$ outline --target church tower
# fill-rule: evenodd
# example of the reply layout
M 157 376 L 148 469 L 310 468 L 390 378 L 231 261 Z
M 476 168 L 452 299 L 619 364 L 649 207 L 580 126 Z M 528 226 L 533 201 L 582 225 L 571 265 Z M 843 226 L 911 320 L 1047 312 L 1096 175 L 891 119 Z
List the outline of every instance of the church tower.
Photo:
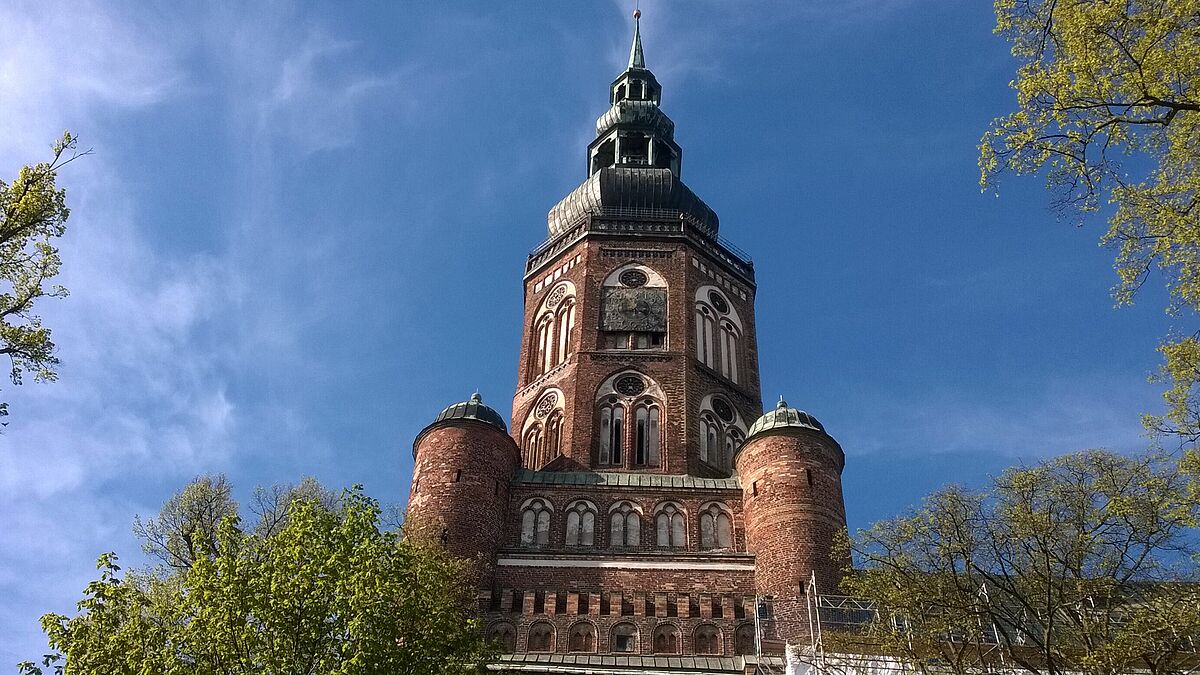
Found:
M 754 310 L 755 267 L 748 257 L 720 236 L 718 215 L 682 182 L 683 154 L 672 121 L 661 109 L 663 89 L 645 63 L 638 11 L 627 68 L 609 85 L 609 108 L 596 121 L 596 137 L 587 147 L 584 182 L 548 211 L 548 239 L 532 251 L 525 265 L 523 336 L 509 426 L 477 397 L 444 410 L 414 443 L 415 466 L 409 518 L 439 536 L 452 552 L 480 560 L 480 611 L 489 635 L 503 645 L 506 665 L 520 672 L 540 664 L 588 664 L 588 673 L 623 664 L 640 666 L 639 672 L 683 672 L 702 655 L 697 672 L 742 672 L 761 649 L 755 618 L 762 596 L 799 598 L 813 579 L 829 593 L 836 586 L 841 568 L 831 557 L 833 534 L 846 525 L 840 482 L 845 457 L 837 443 L 809 414 L 783 405 L 762 416 Z

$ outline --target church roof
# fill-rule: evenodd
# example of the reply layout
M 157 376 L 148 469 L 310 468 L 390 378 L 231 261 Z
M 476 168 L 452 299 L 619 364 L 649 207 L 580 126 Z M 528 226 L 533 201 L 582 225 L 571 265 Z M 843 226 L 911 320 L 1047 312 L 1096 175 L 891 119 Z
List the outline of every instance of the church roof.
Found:
M 548 212 L 548 227 L 551 236 L 556 236 L 568 230 L 588 215 L 611 215 L 615 216 L 660 215 L 665 211 L 689 216 L 710 234 L 715 234 L 720 226 L 716 213 L 688 188 L 669 168 L 607 167 L 595 172 Z
M 825 429 L 816 418 L 804 411 L 789 407 L 785 400 L 781 397 L 775 409 L 764 414 L 752 425 L 748 433 L 748 439 L 757 433 L 786 428 L 802 428 L 825 433 Z
M 457 403 L 447 407 L 437 416 L 430 426 L 441 422 L 455 420 L 475 420 L 490 424 L 506 432 L 507 428 L 503 418 L 492 408 L 482 403 L 481 397 L 477 392 L 472 395 L 468 401 Z
M 680 180 L 682 151 L 674 139 L 674 123 L 660 108 L 662 87 L 646 65 L 640 32 L 640 12 L 635 14 L 636 24 L 627 67 L 612 83 L 609 93 L 610 108 L 596 120 L 596 137 L 587 150 L 588 178 L 549 211 L 547 218 L 550 237 L 554 238 L 570 230 L 590 215 L 623 218 L 684 219 L 687 227 L 703 230 L 708 236 L 716 236 L 719 226 L 718 215 Z M 661 224 L 642 231 L 657 232 Z

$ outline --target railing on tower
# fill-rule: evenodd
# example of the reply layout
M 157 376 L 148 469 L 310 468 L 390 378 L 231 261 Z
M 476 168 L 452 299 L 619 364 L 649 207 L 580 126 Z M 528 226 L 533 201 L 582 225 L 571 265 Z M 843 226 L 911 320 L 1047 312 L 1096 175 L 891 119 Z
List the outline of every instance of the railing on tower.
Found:
M 658 235 L 672 235 L 688 237 L 748 278 L 753 279 L 753 262 L 749 254 L 706 226 L 702 221 L 690 214 L 679 210 L 624 207 L 593 207 L 562 226 L 559 234 L 551 237 L 534 248 L 529 255 L 526 273 L 535 269 L 546 260 L 575 241 L 586 232 L 601 232 Z

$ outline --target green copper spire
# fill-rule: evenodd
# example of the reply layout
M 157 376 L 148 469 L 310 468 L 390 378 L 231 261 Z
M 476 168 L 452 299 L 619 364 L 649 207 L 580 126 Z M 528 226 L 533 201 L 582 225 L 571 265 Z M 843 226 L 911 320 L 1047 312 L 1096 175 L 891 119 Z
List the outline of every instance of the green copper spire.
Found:
M 641 14 L 640 9 L 635 9 L 633 15 L 635 19 L 635 30 L 628 65 L 628 69 L 646 69 L 640 33 L 640 18 Z

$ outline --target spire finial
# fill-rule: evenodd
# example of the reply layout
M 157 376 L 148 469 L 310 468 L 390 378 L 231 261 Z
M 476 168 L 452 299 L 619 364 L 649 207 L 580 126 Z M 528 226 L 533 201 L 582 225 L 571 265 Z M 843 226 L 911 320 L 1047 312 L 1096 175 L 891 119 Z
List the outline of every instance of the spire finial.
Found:
M 628 69 L 645 69 L 645 63 L 640 34 L 640 20 L 641 14 L 640 9 L 635 9 L 633 15 L 635 22 L 635 31 L 628 64 Z
M 781 394 L 779 401 L 777 405 L 777 409 L 783 409 L 789 407 Z
M 482 403 L 482 399 L 477 389 L 470 398 L 469 402 L 472 403 L 478 404 Z

